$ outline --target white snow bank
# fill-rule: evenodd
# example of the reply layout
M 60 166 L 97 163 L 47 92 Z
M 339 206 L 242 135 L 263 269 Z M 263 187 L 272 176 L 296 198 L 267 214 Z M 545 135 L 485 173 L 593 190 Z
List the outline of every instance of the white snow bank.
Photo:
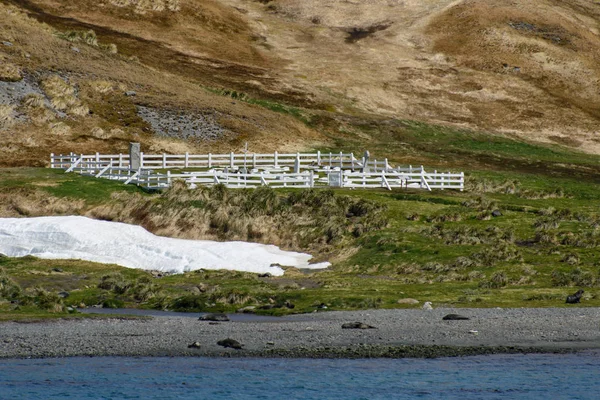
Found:
M 79 259 L 103 263 L 114 263 L 125 267 L 179 273 L 201 269 L 222 269 L 260 273 L 270 273 L 277 276 L 283 275 L 283 269 L 271 264 L 314 269 L 327 268 L 331 263 L 308 264 L 312 255 L 280 250 L 277 246 L 243 242 L 221 242 L 177 239 L 157 236 L 136 225 L 95 220 L 89 218 L 76 216 L 60 217 L 16 218 L 0 218 L 0 252 L 11 257 L 19 257 L 30 255 L 47 259 Z

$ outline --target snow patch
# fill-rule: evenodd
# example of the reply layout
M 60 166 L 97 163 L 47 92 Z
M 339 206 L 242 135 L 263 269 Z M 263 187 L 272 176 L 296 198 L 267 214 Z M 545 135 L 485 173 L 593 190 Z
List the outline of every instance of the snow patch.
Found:
M 308 264 L 312 255 L 301 253 L 284 251 L 275 246 L 244 242 L 221 242 L 179 239 L 156 236 L 139 226 L 122 223 L 101 221 L 79 216 L 15 218 L 0 218 L 0 252 L 10 257 L 22 257 L 28 255 L 48 259 L 78 259 L 96 262 L 117 264 L 125 267 L 176 273 L 180 273 L 201 269 L 213 270 L 222 269 L 260 273 L 269 273 L 275 276 L 282 276 L 284 271 L 280 266 L 314 269 L 327 268 L 331 263 Z

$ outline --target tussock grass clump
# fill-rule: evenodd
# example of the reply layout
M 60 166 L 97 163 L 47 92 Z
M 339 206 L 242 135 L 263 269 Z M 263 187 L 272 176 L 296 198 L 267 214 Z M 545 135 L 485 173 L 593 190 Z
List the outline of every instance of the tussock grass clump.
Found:
M 556 269 L 551 272 L 551 282 L 553 286 L 561 287 L 564 286 L 591 287 L 595 285 L 598 281 L 598 277 L 591 271 L 577 267 L 569 271 L 558 270 Z
M 52 106 L 59 111 L 64 111 L 71 115 L 84 116 L 88 114 L 89 110 L 77 97 L 75 88 L 57 75 L 52 75 L 42 80 L 41 85 L 42 88 L 51 101 Z
M 87 31 L 71 31 L 61 32 L 57 33 L 57 36 L 68 41 L 73 42 L 80 42 L 96 47 L 98 46 L 98 42 L 96 33 L 92 29 Z
M 101 278 L 101 282 L 98 284 L 98 288 L 112 291 L 118 294 L 123 294 L 132 286 L 132 282 L 126 279 L 121 273 L 116 272 L 104 276 Z
M 421 232 L 430 237 L 437 238 L 443 240 L 445 244 L 468 245 L 504 243 L 513 243 L 515 240 L 515 235 L 512 229 L 502 229 L 496 226 L 492 226 L 482 229 L 465 225 L 448 228 L 441 224 L 439 224 L 430 228 L 426 228 Z
M 478 265 L 489 267 L 494 265 L 499 262 L 503 262 L 522 261 L 522 255 L 515 247 L 509 244 L 502 244 L 492 247 L 487 247 L 478 252 L 472 254 L 470 258 L 477 262 Z
M 89 84 L 92 89 L 97 92 L 103 94 L 107 94 L 113 92 L 114 88 L 113 83 L 103 80 L 96 80 L 94 81 L 90 81 Z
M 473 209 L 479 211 L 492 211 L 497 209 L 498 205 L 496 201 L 481 196 L 474 199 L 470 199 L 462 203 L 462 206 Z
M 3 268 L 0 268 L 0 299 L 9 300 L 13 300 L 18 298 L 22 294 L 22 290 L 20 286 L 13 280 Z
M 25 107 L 36 108 L 41 108 L 45 106 L 45 100 L 44 96 L 41 95 L 36 93 L 31 93 L 27 95 L 22 99 L 22 103 Z
M 54 292 L 48 291 L 42 288 L 35 288 L 34 293 L 33 300 L 38 307 L 42 309 L 47 310 L 51 312 L 60 312 L 64 311 L 64 306 L 62 298 L 58 294 Z
M 180 0 L 110 0 L 111 4 L 118 7 L 134 7 L 134 11 L 139 14 L 144 14 L 149 11 L 156 12 L 161 12 L 167 10 L 173 12 L 180 11 L 181 7 L 180 4 Z
M 11 126 L 14 122 L 14 116 L 13 118 L 15 106 L 11 105 L 5 104 L 0 104 L 0 129 L 7 128 Z
M 3 62 L 0 65 L 0 81 L 11 82 L 17 82 L 23 79 L 20 68 L 11 63 Z
M 474 193 L 481 193 L 514 194 L 521 198 L 534 200 L 541 199 L 564 198 L 568 197 L 562 188 L 543 190 L 527 189 L 523 188 L 521 182 L 514 180 L 494 181 L 486 179 L 480 179 L 470 176 L 465 176 L 465 190 Z
M 68 135 L 71 131 L 71 127 L 66 124 L 62 122 L 56 122 L 54 123 L 50 123 L 49 126 L 52 135 L 59 136 L 64 136 Z

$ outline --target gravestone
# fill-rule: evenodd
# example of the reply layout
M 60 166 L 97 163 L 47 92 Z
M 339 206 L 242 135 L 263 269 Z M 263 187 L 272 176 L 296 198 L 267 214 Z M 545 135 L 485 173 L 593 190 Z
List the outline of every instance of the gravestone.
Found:
M 129 145 L 130 165 L 130 169 L 134 169 L 136 170 L 140 168 L 141 166 L 141 152 L 140 143 L 130 143 Z

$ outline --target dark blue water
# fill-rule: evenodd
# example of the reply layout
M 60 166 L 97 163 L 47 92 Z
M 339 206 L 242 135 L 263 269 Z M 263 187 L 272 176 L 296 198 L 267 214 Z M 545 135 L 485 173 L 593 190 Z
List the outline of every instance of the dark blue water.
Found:
M 356 360 L 181 358 L 117 358 L 113 357 L 13 360 L 0 360 L 0 398 L 5 399 L 286 399 L 458 399 L 600 399 L 600 353 L 588 352 L 568 355 L 503 355 L 432 359 L 368 359 Z

